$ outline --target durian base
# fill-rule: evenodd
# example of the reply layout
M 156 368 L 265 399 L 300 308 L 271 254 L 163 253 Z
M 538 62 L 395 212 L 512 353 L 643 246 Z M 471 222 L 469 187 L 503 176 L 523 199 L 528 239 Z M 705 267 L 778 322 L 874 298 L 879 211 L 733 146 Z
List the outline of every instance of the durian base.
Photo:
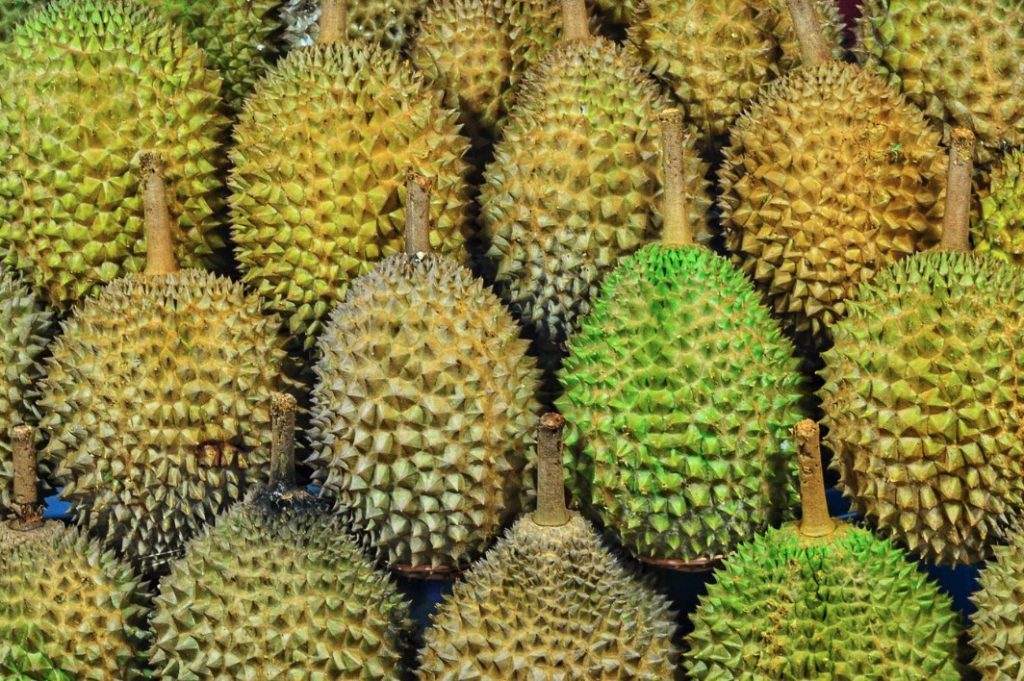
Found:
M 715 555 L 717 556 L 696 559 L 687 561 L 678 559 L 666 559 L 647 557 L 639 557 L 638 560 L 644 564 L 661 569 L 679 572 L 694 573 L 710 572 L 717 568 L 721 564 L 725 557 L 724 555 Z
M 456 581 L 461 575 L 461 571 L 454 568 L 443 566 L 438 567 L 428 566 L 396 565 L 391 565 L 390 570 L 405 578 L 432 581 Z

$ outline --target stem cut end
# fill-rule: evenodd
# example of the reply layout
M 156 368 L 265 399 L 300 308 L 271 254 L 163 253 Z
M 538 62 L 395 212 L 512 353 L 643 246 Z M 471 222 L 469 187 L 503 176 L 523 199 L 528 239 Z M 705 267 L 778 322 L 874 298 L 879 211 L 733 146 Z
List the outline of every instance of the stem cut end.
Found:
M 271 421 L 272 435 L 270 481 L 271 485 L 281 484 L 289 488 L 295 486 L 295 430 L 297 402 L 294 396 L 287 393 L 277 392 L 271 396 Z
M 563 40 L 567 42 L 588 40 L 590 37 L 588 12 L 586 7 L 585 0 L 562 0 Z
M 142 181 L 146 250 L 146 274 L 151 276 L 171 274 L 178 271 L 172 238 L 173 220 L 168 206 L 163 163 L 157 153 L 147 151 L 140 154 L 140 169 Z
M 431 180 L 418 173 L 410 173 L 407 179 L 407 198 L 405 228 L 405 251 L 408 256 L 422 256 L 431 252 L 431 247 L 429 238 L 430 228 L 430 196 L 432 184 Z
M 684 158 L 685 136 L 682 112 L 677 109 L 669 109 L 659 115 L 662 138 L 662 161 L 664 181 L 662 204 L 663 229 L 661 243 L 667 247 L 682 247 L 694 244 L 694 238 L 687 212 L 687 191 L 684 172 Z
M 570 516 L 565 503 L 564 476 L 562 457 L 562 432 L 565 421 L 559 413 L 549 412 L 541 417 L 538 433 L 537 488 L 537 508 L 532 517 L 535 524 L 546 527 L 563 526 L 569 522 Z
M 341 43 L 347 31 L 347 11 L 346 0 L 322 0 L 320 17 L 318 23 L 319 30 L 317 40 L 318 45 L 331 45 Z
M 973 132 L 965 128 L 956 128 L 952 131 L 949 154 L 945 209 L 940 249 L 947 251 L 970 251 L 969 231 L 974 155 L 976 139 Z
M 37 458 L 35 448 L 35 430 L 27 425 L 18 425 L 11 430 L 11 436 L 14 472 L 13 489 L 13 500 L 17 517 L 14 528 L 21 531 L 37 529 L 43 525 L 38 486 Z
M 793 434 L 796 443 L 801 492 L 802 518 L 798 526 L 798 533 L 805 537 L 824 537 L 834 533 L 839 525 L 829 516 L 825 494 L 820 445 L 820 433 L 818 424 L 810 419 L 805 419 L 794 425 Z
M 787 0 L 801 52 L 802 63 L 806 66 L 815 66 L 826 63 L 832 59 L 831 49 L 825 38 L 821 20 L 814 0 Z

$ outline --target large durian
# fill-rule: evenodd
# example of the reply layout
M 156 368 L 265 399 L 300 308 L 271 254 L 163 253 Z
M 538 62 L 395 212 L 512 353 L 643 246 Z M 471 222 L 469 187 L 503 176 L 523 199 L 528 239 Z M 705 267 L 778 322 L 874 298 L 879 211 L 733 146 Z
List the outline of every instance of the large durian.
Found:
M 768 85 L 733 129 L 720 173 L 722 217 L 726 243 L 734 258 L 765 293 L 771 307 L 797 335 L 826 344 L 830 326 L 845 315 L 846 302 L 858 285 L 893 261 L 934 244 L 937 239 L 936 222 L 942 211 L 941 191 L 944 160 L 939 150 L 939 134 L 930 129 L 923 115 L 873 73 L 829 59 L 828 43 L 823 40 L 814 4 L 808 0 L 788 0 L 798 14 L 804 65 Z
M 834 453 L 842 491 L 851 498 L 854 507 L 885 532 L 928 560 L 946 563 L 970 563 L 986 557 L 992 544 L 1004 535 L 1007 525 L 1024 512 L 1024 442 L 1019 434 L 1023 399 L 1016 385 L 1024 370 L 1024 358 L 1019 354 L 1024 324 L 1024 285 L 1019 270 L 991 256 L 967 252 L 973 137 L 965 128 L 953 131 L 943 248 L 900 261 L 861 286 L 849 305 L 849 318 L 835 327 L 835 346 L 824 354 L 822 401 L 829 432 L 826 441 Z
M 41 6 L 44 0 L 0 0 L 0 41 L 6 40 L 22 20 L 34 9 Z
M 463 266 L 428 251 L 427 191 L 420 176 L 410 180 L 406 254 L 393 256 L 356 282 L 332 315 L 318 346 L 317 383 L 313 391 L 313 455 L 310 461 L 323 485 L 352 514 L 354 529 L 366 536 L 388 563 L 415 573 L 459 568 L 478 555 L 521 509 L 529 493 L 531 427 L 537 412 L 538 372 L 515 323 L 498 299 Z
M 142 201 L 137 185 L 138 148 L 156 149 L 166 160 L 171 212 L 178 217 L 176 257 L 191 267 L 207 263 L 223 242 L 217 212 L 222 203 L 220 139 L 226 122 L 219 113 L 221 78 L 207 66 L 204 53 L 156 9 L 132 0 L 54 0 L 21 24 L 0 57 L 0 76 L 5 88 L 0 103 L 0 254 L 4 263 L 24 271 L 26 279 L 56 307 L 66 307 L 120 276 L 140 271 L 145 266 Z
M 628 550 L 643 559 L 692 563 L 730 553 L 737 544 L 787 516 L 796 499 L 790 428 L 800 419 L 801 379 L 791 343 L 784 336 L 747 278 L 724 258 L 695 243 L 688 220 L 687 189 L 683 171 L 683 122 L 678 110 L 662 116 L 664 156 L 663 242 L 649 245 L 624 259 L 605 280 L 589 314 L 569 342 L 569 352 L 560 375 L 564 393 L 556 404 L 569 422 L 571 487 L 585 508 L 591 508 Z
M 159 158 L 143 153 L 148 261 L 146 272 L 114 281 L 65 321 L 42 380 L 41 423 L 50 433 L 42 458 L 51 465 L 78 522 L 146 573 L 159 571 L 184 549 L 185 542 L 244 492 L 251 481 L 266 478 L 268 416 L 266 401 L 282 384 L 283 341 L 276 334 L 278 321 L 260 315 L 259 301 L 236 282 L 200 270 L 177 271 L 172 249 L 171 226 Z
M 274 441 L 271 486 L 254 493 L 219 518 L 215 526 L 190 542 L 186 556 L 175 563 L 169 575 L 162 579 L 151 622 L 154 636 L 150 659 L 157 678 L 169 681 L 211 679 L 288 679 L 296 681 L 339 679 L 392 681 L 401 678 L 404 640 L 410 627 L 407 605 L 387 576 L 376 571 L 347 532 L 342 517 L 331 513 L 326 499 L 316 499 L 294 484 L 294 455 L 295 399 L 279 393 L 273 397 Z
M 263 297 L 266 308 L 284 316 L 288 330 L 305 349 L 313 346 L 330 309 L 343 298 L 351 280 L 371 270 L 379 260 L 401 251 L 405 200 L 403 179 L 411 167 L 434 181 L 432 209 L 436 224 L 430 235 L 431 245 L 444 253 L 463 255 L 465 237 L 469 235 L 467 165 L 463 158 L 469 144 L 459 133 L 458 114 L 442 104 L 442 93 L 427 87 L 412 67 L 384 48 L 357 40 L 338 42 L 346 21 L 341 0 L 324 0 L 331 10 L 321 17 L 331 28 L 321 34 L 322 44 L 292 52 L 259 84 L 240 115 L 231 156 L 234 165 L 230 176 L 233 234 L 244 281 Z
M 698 681 L 729 679 L 767 679 L 786 681 L 817 679 L 898 679 L 902 681 L 957 681 L 960 677 L 956 666 L 958 619 L 948 598 L 896 548 L 865 530 L 830 519 L 826 505 L 817 425 L 809 420 L 796 425 L 794 436 L 797 441 L 804 513 L 801 522 L 763 533 L 739 548 L 715 574 L 691 619 L 695 630 L 688 636 L 685 663 L 688 678 Z
M 1024 60 L 1024 7 L 1021 3 L 1003 0 L 866 0 L 858 28 L 858 52 L 869 68 L 876 70 L 923 110 L 938 127 L 962 126 L 971 129 L 979 139 L 978 159 L 986 164 L 1003 147 L 1024 145 L 1024 102 L 1019 95 L 1024 87 L 1024 73 L 1019 66 Z
M 567 681 L 665 681 L 675 678 L 678 650 L 672 641 L 676 628 L 668 600 L 629 573 L 610 555 L 589 523 L 565 508 L 560 435 L 562 420 L 556 413 L 541 418 L 536 512 L 521 518 L 486 556 L 470 570 L 433 614 L 420 657 L 419 681 L 531 681 L 555 679 Z
M 994 558 L 982 568 L 978 581 L 978 587 L 971 599 L 976 609 L 972 615 L 968 634 L 975 653 L 971 663 L 983 681 L 1011 681 L 1024 676 L 1024 619 L 1020 605 L 1024 600 L 1024 536 L 1018 528 L 1007 544 L 995 547 L 993 551 Z
M 386 47 L 398 50 L 406 45 L 420 12 L 428 5 L 428 0 L 346 0 L 349 22 L 346 31 L 348 38 L 377 42 Z M 284 29 L 284 41 L 288 46 L 295 48 L 312 46 L 317 40 L 319 35 L 322 0 L 285 0 L 280 10 Z
M 980 202 L 980 214 L 974 216 L 971 233 L 975 250 L 1019 266 L 1024 264 L 1024 151 L 1015 150 L 1002 157 L 991 171 L 989 185 Z
M 603 277 L 619 259 L 657 235 L 660 224 L 653 206 L 659 190 L 657 136 L 651 135 L 648 124 L 668 102 L 637 61 L 616 44 L 589 34 L 583 0 L 564 0 L 564 41 L 524 77 L 516 104 L 486 172 L 481 196 L 483 225 L 491 244 L 489 254 L 496 263 L 496 288 L 531 333 L 551 344 L 561 344 L 589 309 L 589 299 Z M 685 167 L 689 186 L 700 188 L 690 203 L 692 224 L 704 224 L 708 203 L 703 182 L 706 167 L 697 154 L 688 147 Z

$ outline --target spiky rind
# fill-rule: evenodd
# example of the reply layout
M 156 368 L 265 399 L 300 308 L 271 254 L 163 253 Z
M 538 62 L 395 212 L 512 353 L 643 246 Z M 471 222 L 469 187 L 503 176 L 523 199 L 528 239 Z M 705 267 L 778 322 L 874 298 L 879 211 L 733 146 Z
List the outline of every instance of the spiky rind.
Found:
M 960 678 L 956 665 L 958 619 L 948 598 L 891 544 L 857 528 L 845 528 L 842 537 L 820 541 L 801 539 L 792 526 L 764 533 L 741 547 L 716 573 L 692 618 L 694 630 L 689 636 L 685 664 L 689 677 L 696 681 L 725 679 L 798 681 L 808 679 L 900 679 L 906 681 L 956 681 Z
M 862 286 L 849 306 L 849 318 L 835 327 L 835 346 L 824 355 L 822 398 L 828 432 L 825 441 L 834 453 L 833 466 L 840 472 L 840 486 L 856 508 L 882 530 L 928 560 L 944 563 L 971 563 L 987 557 L 992 543 L 1003 537 L 1008 523 L 1024 511 L 1024 441 L 1018 436 L 1024 402 L 1017 385 L 1024 363 L 1018 352 L 1024 320 L 1024 291 L 1018 270 L 990 257 L 975 254 L 934 252 L 905 259 Z
M 270 439 L 269 401 L 272 393 L 283 388 L 280 372 L 284 354 L 275 319 L 260 315 L 258 300 L 235 281 L 190 269 L 173 275 L 131 277 L 115 281 L 65 322 L 42 381 L 41 425 L 51 436 L 40 457 L 51 464 L 79 523 L 147 573 L 160 571 L 183 550 L 187 540 L 239 497 L 251 482 L 266 478 Z
M 727 246 L 737 262 L 765 292 L 772 310 L 796 333 L 824 342 L 831 326 L 845 315 L 848 300 L 859 284 L 898 259 L 935 244 L 943 208 L 946 163 L 937 133 L 929 128 L 922 114 L 873 74 L 850 64 L 831 63 L 816 67 L 798 69 L 769 84 L 749 111 L 737 120 L 720 174 L 722 216 Z
M 390 564 L 459 568 L 480 554 L 531 497 L 533 435 L 539 408 L 536 399 L 539 378 L 535 360 L 526 354 L 527 343 L 519 338 L 519 330 L 498 299 L 466 269 L 436 254 L 420 258 L 401 255 L 386 259 L 376 270 L 355 282 L 343 304 L 336 307 L 320 342 L 312 409 L 314 453 L 310 461 L 324 485 L 352 515 L 354 528 L 365 535 Z
M 23 643 L 15 640 L 8 639 L 0 642 L 0 672 L 4 681 L 74 681 L 73 677 L 56 667 L 52 661 L 43 654 L 24 647 Z
M 217 211 L 222 204 L 219 141 L 227 121 L 218 113 L 221 79 L 207 65 L 204 53 L 156 9 L 131 0 L 54 0 L 19 27 L 0 57 L 0 74 L 5 90 L 0 102 L 0 254 L 6 264 L 24 271 L 27 281 L 43 293 L 54 307 L 67 307 L 119 276 L 141 270 L 146 262 L 138 158 L 140 150 L 156 151 L 164 162 L 170 208 L 179 225 L 174 234 L 178 260 L 188 266 L 204 265 L 223 244 Z
M 677 628 L 668 600 L 629 573 L 608 553 L 590 525 L 576 514 L 562 527 L 538 527 L 529 516 L 518 521 L 501 541 L 459 581 L 433 614 L 425 639 L 418 678 L 422 681 L 453 681 L 471 678 L 486 681 L 529 681 L 539 678 L 664 681 L 675 677 L 678 653 L 672 639 Z
M 429 0 L 355 0 L 348 3 L 347 12 L 348 27 L 347 38 L 365 40 L 379 43 L 388 48 L 399 50 L 405 47 L 418 16 Z M 284 30 L 283 38 L 286 44 L 293 49 L 312 45 L 319 34 L 319 21 L 321 0 L 286 0 L 280 8 Z
M 990 174 L 990 184 L 980 201 L 980 216 L 975 213 L 971 233 L 975 251 L 987 254 L 1018 266 L 1024 265 L 1024 151 L 1016 150 L 1002 157 Z
M 1024 537 L 1017 529 L 1008 544 L 995 547 L 993 551 L 994 559 L 986 564 L 979 575 L 978 586 L 971 599 L 976 608 L 968 632 L 975 655 L 971 663 L 983 681 L 1013 681 L 1024 676 L 1024 638 L 1021 634 L 1024 624 L 1019 603 L 1024 602 Z
M 11 35 L 19 23 L 27 17 L 31 11 L 43 5 L 43 0 L 4 0 L 0 5 L 0 41 L 5 40 Z

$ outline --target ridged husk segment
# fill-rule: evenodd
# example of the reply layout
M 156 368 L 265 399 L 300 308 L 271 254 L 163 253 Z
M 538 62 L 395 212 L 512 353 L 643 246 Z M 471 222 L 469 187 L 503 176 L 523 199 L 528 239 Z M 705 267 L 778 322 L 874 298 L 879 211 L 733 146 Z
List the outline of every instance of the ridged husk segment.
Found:
M 763 85 L 800 64 L 800 54 L 790 13 L 784 0 L 647 0 L 628 33 L 630 43 L 653 74 L 666 83 L 683 105 L 688 118 L 708 137 L 726 134 L 734 121 L 747 107 Z M 823 28 L 837 58 L 842 56 L 842 23 L 835 0 L 818 0 L 816 4 Z
M 589 309 L 589 300 L 600 280 L 619 259 L 659 235 L 661 221 L 655 209 L 661 192 L 660 143 L 655 117 L 669 106 L 666 99 L 634 59 L 621 48 L 601 38 L 564 44 L 554 49 L 538 68 L 525 75 L 515 107 L 495 151 L 495 160 L 487 168 L 481 195 L 483 225 L 491 243 L 489 255 L 497 264 L 496 288 L 522 322 L 540 338 L 557 343 L 565 339 Z M 703 227 L 709 203 L 704 178 L 707 167 L 690 145 L 684 150 L 686 183 L 695 188 L 690 210 L 691 224 Z
M 689 636 L 684 666 L 693 681 L 717 679 L 901 679 L 907 681 L 957 681 L 960 677 L 956 667 L 958 620 L 949 599 L 895 547 L 864 530 L 850 527 L 840 530 L 841 536 L 824 540 L 802 539 L 791 525 L 759 536 L 740 547 L 715 575 L 692 618 L 694 630 Z
M 722 218 L 727 246 L 739 266 L 763 289 L 773 310 L 795 333 L 823 341 L 834 323 L 845 315 L 847 300 L 861 284 L 893 261 L 936 244 L 943 211 L 946 161 L 937 133 L 929 128 L 922 114 L 873 74 L 850 64 L 833 63 L 796 70 L 768 85 L 752 108 L 737 120 L 720 174 Z
M 730 553 L 739 542 L 791 515 L 796 502 L 794 450 L 789 431 L 800 418 L 801 379 L 793 351 L 748 280 L 725 259 L 700 246 L 677 248 L 651 245 L 624 259 L 605 281 L 591 312 L 571 340 L 560 378 L 565 392 L 556 404 L 567 420 L 567 464 L 569 487 L 585 508 L 591 508 L 629 551 L 641 557 L 690 561 Z
M 1016 150 L 1002 157 L 990 172 L 990 184 L 980 200 L 980 215 L 975 214 L 971 230 L 971 235 L 975 251 L 986 254 L 1015 265 L 1024 265 L 1024 151 Z
M 1019 3 L 1000 0 L 866 0 L 858 28 L 860 57 L 868 67 L 877 70 L 925 112 L 934 124 L 948 133 L 950 127 L 959 126 L 971 129 L 978 138 L 978 161 L 988 163 L 1004 146 L 1018 146 L 1024 143 L 1024 105 L 1018 95 L 1024 87 L 1024 76 L 1019 67 L 1024 58 L 1024 8 Z
M 1007 545 L 994 547 L 994 559 L 983 566 L 978 581 L 979 587 L 971 597 L 976 610 L 971 616 L 971 622 L 968 632 L 975 655 L 971 664 L 983 681 L 1011 681 L 1024 675 L 1024 622 L 1019 604 L 1024 600 L 1024 539 L 1017 529 Z
M 342 299 L 351 280 L 371 270 L 380 259 L 402 251 L 405 219 L 405 177 L 414 170 L 432 181 L 430 241 L 435 250 L 465 258 L 464 239 L 469 235 L 467 165 L 463 158 L 469 144 L 459 133 L 458 114 L 442 103 L 443 94 L 426 86 L 421 76 L 394 54 L 374 45 L 353 42 L 295 51 L 278 64 L 257 87 L 240 116 L 231 156 L 234 166 L 230 176 L 233 234 L 244 281 L 265 299 L 265 308 L 282 315 L 289 331 L 306 348 L 312 347 L 331 307 Z
M 863 286 L 849 307 L 849 318 L 835 327 L 835 346 L 825 354 L 824 385 L 820 392 L 829 431 L 825 441 L 834 453 L 833 466 L 840 472 L 840 487 L 857 510 L 924 559 L 944 563 L 971 563 L 987 557 L 992 543 L 1000 540 L 1009 522 L 1024 512 L 1024 443 L 1018 435 L 1024 404 L 1016 383 L 1024 368 L 1017 351 L 1022 341 L 1024 291 L 1018 270 L 990 257 L 965 253 L 928 253 L 905 259 Z
M 529 516 L 518 521 L 498 544 L 459 581 L 433 614 L 420 658 L 419 681 L 453 681 L 472 678 L 484 681 L 527 681 L 542 678 L 660 681 L 675 678 L 678 652 L 672 640 L 676 628 L 669 601 L 627 571 L 606 551 L 590 524 L 575 514 L 565 526 L 538 527 Z
M 52 465 L 79 524 L 146 573 L 161 572 L 184 548 L 187 540 L 243 494 L 249 483 L 266 479 L 270 439 L 269 398 L 282 387 L 283 342 L 276 335 L 278 320 L 260 316 L 258 300 L 234 281 L 192 270 L 164 276 L 135 276 L 115 281 L 63 323 L 63 335 L 55 342 L 42 384 L 41 425 L 51 436 L 39 459 Z
M 362 39 L 378 43 L 388 48 L 402 49 L 410 38 L 420 13 L 429 4 L 427 0 L 351 0 L 347 5 L 348 39 Z M 280 10 L 284 29 L 283 38 L 287 46 L 293 49 L 313 45 L 319 34 L 319 22 L 321 0 L 284 0 Z
M 69 676 L 27 676 L 31 678 L 57 681 L 62 678 L 135 680 L 144 678 L 144 648 L 147 636 L 144 630 L 148 598 L 131 570 L 110 552 L 103 551 L 97 542 L 88 540 L 76 529 L 58 527 L 49 527 L 33 537 L 21 537 L 9 543 L 7 535 L 16 531 L 0 525 L 0 620 L 0 641 L 14 642 L 31 653 L 46 657 Z
M 10 37 L 17 25 L 27 17 L 31 11 L 43 4 L 42 0 L 4 0 L 0 5 L 0 41 L 5 40 Z
M 226 121 L 218 112 L 221 78 L 207 66 L 205 54 L 154 8 L 129 0 L 55 0 L 20 26 L 0 58 L 0 76 L 6 87 L 0 106 L 0 252 L 6 265 L 19 268 L 55 307 L 67 307 L 119 276 L 142 270 L 146 261 L 137 152 L 150 148 L 164 159 L 169 206 L 179 225 L 174 234 L 177 258 L 185 267 L 206 264 L 224 241 L 216 212 L 222 201 L 218 166 L 222 163 L 219 143 Z
M 154 638 L 149 658 L 158 679 L 197 681 L 204 679 L 268 679 L 272 678 L 390 680 L 401 678 L 402 643 L 410 626 L 407 605 L 387 576 L 376 571 L 349 536 L 341 519 L 307 507 L 268 509 L 255 501 L 238 504 L 218 520 L 216 526 L 191 542 L 186 556 L 175 564 L 170 574 L 162 579 L 152 618 Z
M 390 258 L 354 284 L 344 302 L 336 308 L 318 346 L 317 384 L 313 392 L 313 455 L 310 461 L 323 484 L 352 515 L 354 529 L 365 536 L 390 565 L 457 568 L 479 555 L 532 496 L 534 428 L 539 407 L 536 400 L 539 378 L 535 360 L 525 354 L 527 343 L 519 338 L 519 329 L 497 298 L 466 269 L 436 254 L 420 258 L 401 255 Z

